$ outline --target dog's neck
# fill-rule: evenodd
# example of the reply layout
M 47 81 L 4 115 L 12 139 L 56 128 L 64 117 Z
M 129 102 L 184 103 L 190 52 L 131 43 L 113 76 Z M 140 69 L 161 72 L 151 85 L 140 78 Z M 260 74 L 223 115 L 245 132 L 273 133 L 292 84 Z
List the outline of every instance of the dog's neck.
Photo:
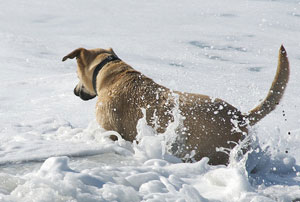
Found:
M 92 80 L 93 88 L 97 96 L 97 87 L 96 89 L 97 76 L 99 72 L 104 66 L 110 62 L 118 60 L 120 60 L 117 56 L 113 55 L 110 55 L 108 56 L 96 66 L 95 70 L 94 68 L 93 76 Z

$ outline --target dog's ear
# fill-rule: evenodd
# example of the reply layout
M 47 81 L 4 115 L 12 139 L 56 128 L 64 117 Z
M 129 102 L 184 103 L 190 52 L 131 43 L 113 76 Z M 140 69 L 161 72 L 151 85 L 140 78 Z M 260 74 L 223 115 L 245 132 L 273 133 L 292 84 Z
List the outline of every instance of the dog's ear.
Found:
M 114 52 L 112 48 L 109 48 L 108 51 L 115 55 L 116 56 L 117 56 L 115 52 Z
M 73 59 L 75 56 L 76 58 L 80 57 L 81 52 L 85 51 L 85 49 L 83 48 L 78 48 L 74 50 L 70 53 L 64 57 L 63 57 L 62 61 L 64 61 L 68 59 Z

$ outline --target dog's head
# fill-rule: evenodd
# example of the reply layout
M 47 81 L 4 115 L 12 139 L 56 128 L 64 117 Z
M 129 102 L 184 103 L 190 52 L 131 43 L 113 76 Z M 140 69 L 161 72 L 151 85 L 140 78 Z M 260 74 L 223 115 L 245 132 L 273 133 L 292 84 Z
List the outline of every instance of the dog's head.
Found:
M 79 97 L 83 100 L 88 100 L 92 99 L 96 96 L 96 92 L 94 90 L 92 81 L 93 79 L 93 72 L 96 66 L 108 55 L 115 55 L 114 51 L 111 48 L 106 50 L 107 49 L 96 49 L 88 50 L 83 48 L 79 48 L 74 50 L 63 58 L 62 61 L 64 61 L 68 59 L 74 59 L 76 56 L 77 64 L 77 74 L 80 81 L 79 82 L 74 89 L 74 94 Z

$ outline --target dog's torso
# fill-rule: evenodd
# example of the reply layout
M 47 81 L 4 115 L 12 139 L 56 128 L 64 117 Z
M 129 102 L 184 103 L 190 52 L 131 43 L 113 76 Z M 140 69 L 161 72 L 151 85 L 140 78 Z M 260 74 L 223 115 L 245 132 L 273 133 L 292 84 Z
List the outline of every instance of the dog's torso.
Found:
M 176 107 L 176 103 L 183 120 L 183 125 L 177 127 L 178 136 L 177 140 L 181 144 L 174 144 L 173 151 L 176 156 L 183 158 L 195 151 L 195 160 L 199 160 L 206 155 L 211 159 L 210 164 L 226 164 L 228 161 L 228 155 L 223 152 L 216 152 L 216 148 L 225 148 L 232 149 L 243 137 L 243 132 L 247 132 L 245 121 L 238 110 L 224 101 L 219 99 L 212 99 L 208 96 L 172 91 L 156 83 L 152 80 L 121 61 L 111 65 L 123 66 L 122 70 L 117 73 L 107 73 L 105 69 L 101 70 L 104 76 L 113 78 L 111 85 L 107 85 L 108 79 L 103 78 L 98 80 L 105 80 L 105 87 L 99 84 L 98 93 L 99 99 L 96 106 L 96 114 L 97 120 L 104 129 L 118 131 L 126 141 L 134 141 L 137 134 L 136 126 L 139 119 L 143 117 L 142 109 L 146 109 L 146 118 L 148 125 L 152 126 L 159 133 L 163 133 L 169 124 L 174 121 L 172 110 Z

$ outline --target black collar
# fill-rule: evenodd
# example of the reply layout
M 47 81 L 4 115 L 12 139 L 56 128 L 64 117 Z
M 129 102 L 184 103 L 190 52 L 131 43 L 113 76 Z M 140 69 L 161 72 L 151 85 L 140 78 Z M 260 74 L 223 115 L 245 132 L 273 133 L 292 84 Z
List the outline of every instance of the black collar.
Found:
M 107 63 L 117 60 L 121 60 L 116 56 L 114 55 L 111 55 L 107 57 L 101 62 L 97 65 L 93 73 L 92 84 L 93 84 L 93 88 L 97 96 L 96 82 L 98 80 L 96 79 L 99 72 Z

